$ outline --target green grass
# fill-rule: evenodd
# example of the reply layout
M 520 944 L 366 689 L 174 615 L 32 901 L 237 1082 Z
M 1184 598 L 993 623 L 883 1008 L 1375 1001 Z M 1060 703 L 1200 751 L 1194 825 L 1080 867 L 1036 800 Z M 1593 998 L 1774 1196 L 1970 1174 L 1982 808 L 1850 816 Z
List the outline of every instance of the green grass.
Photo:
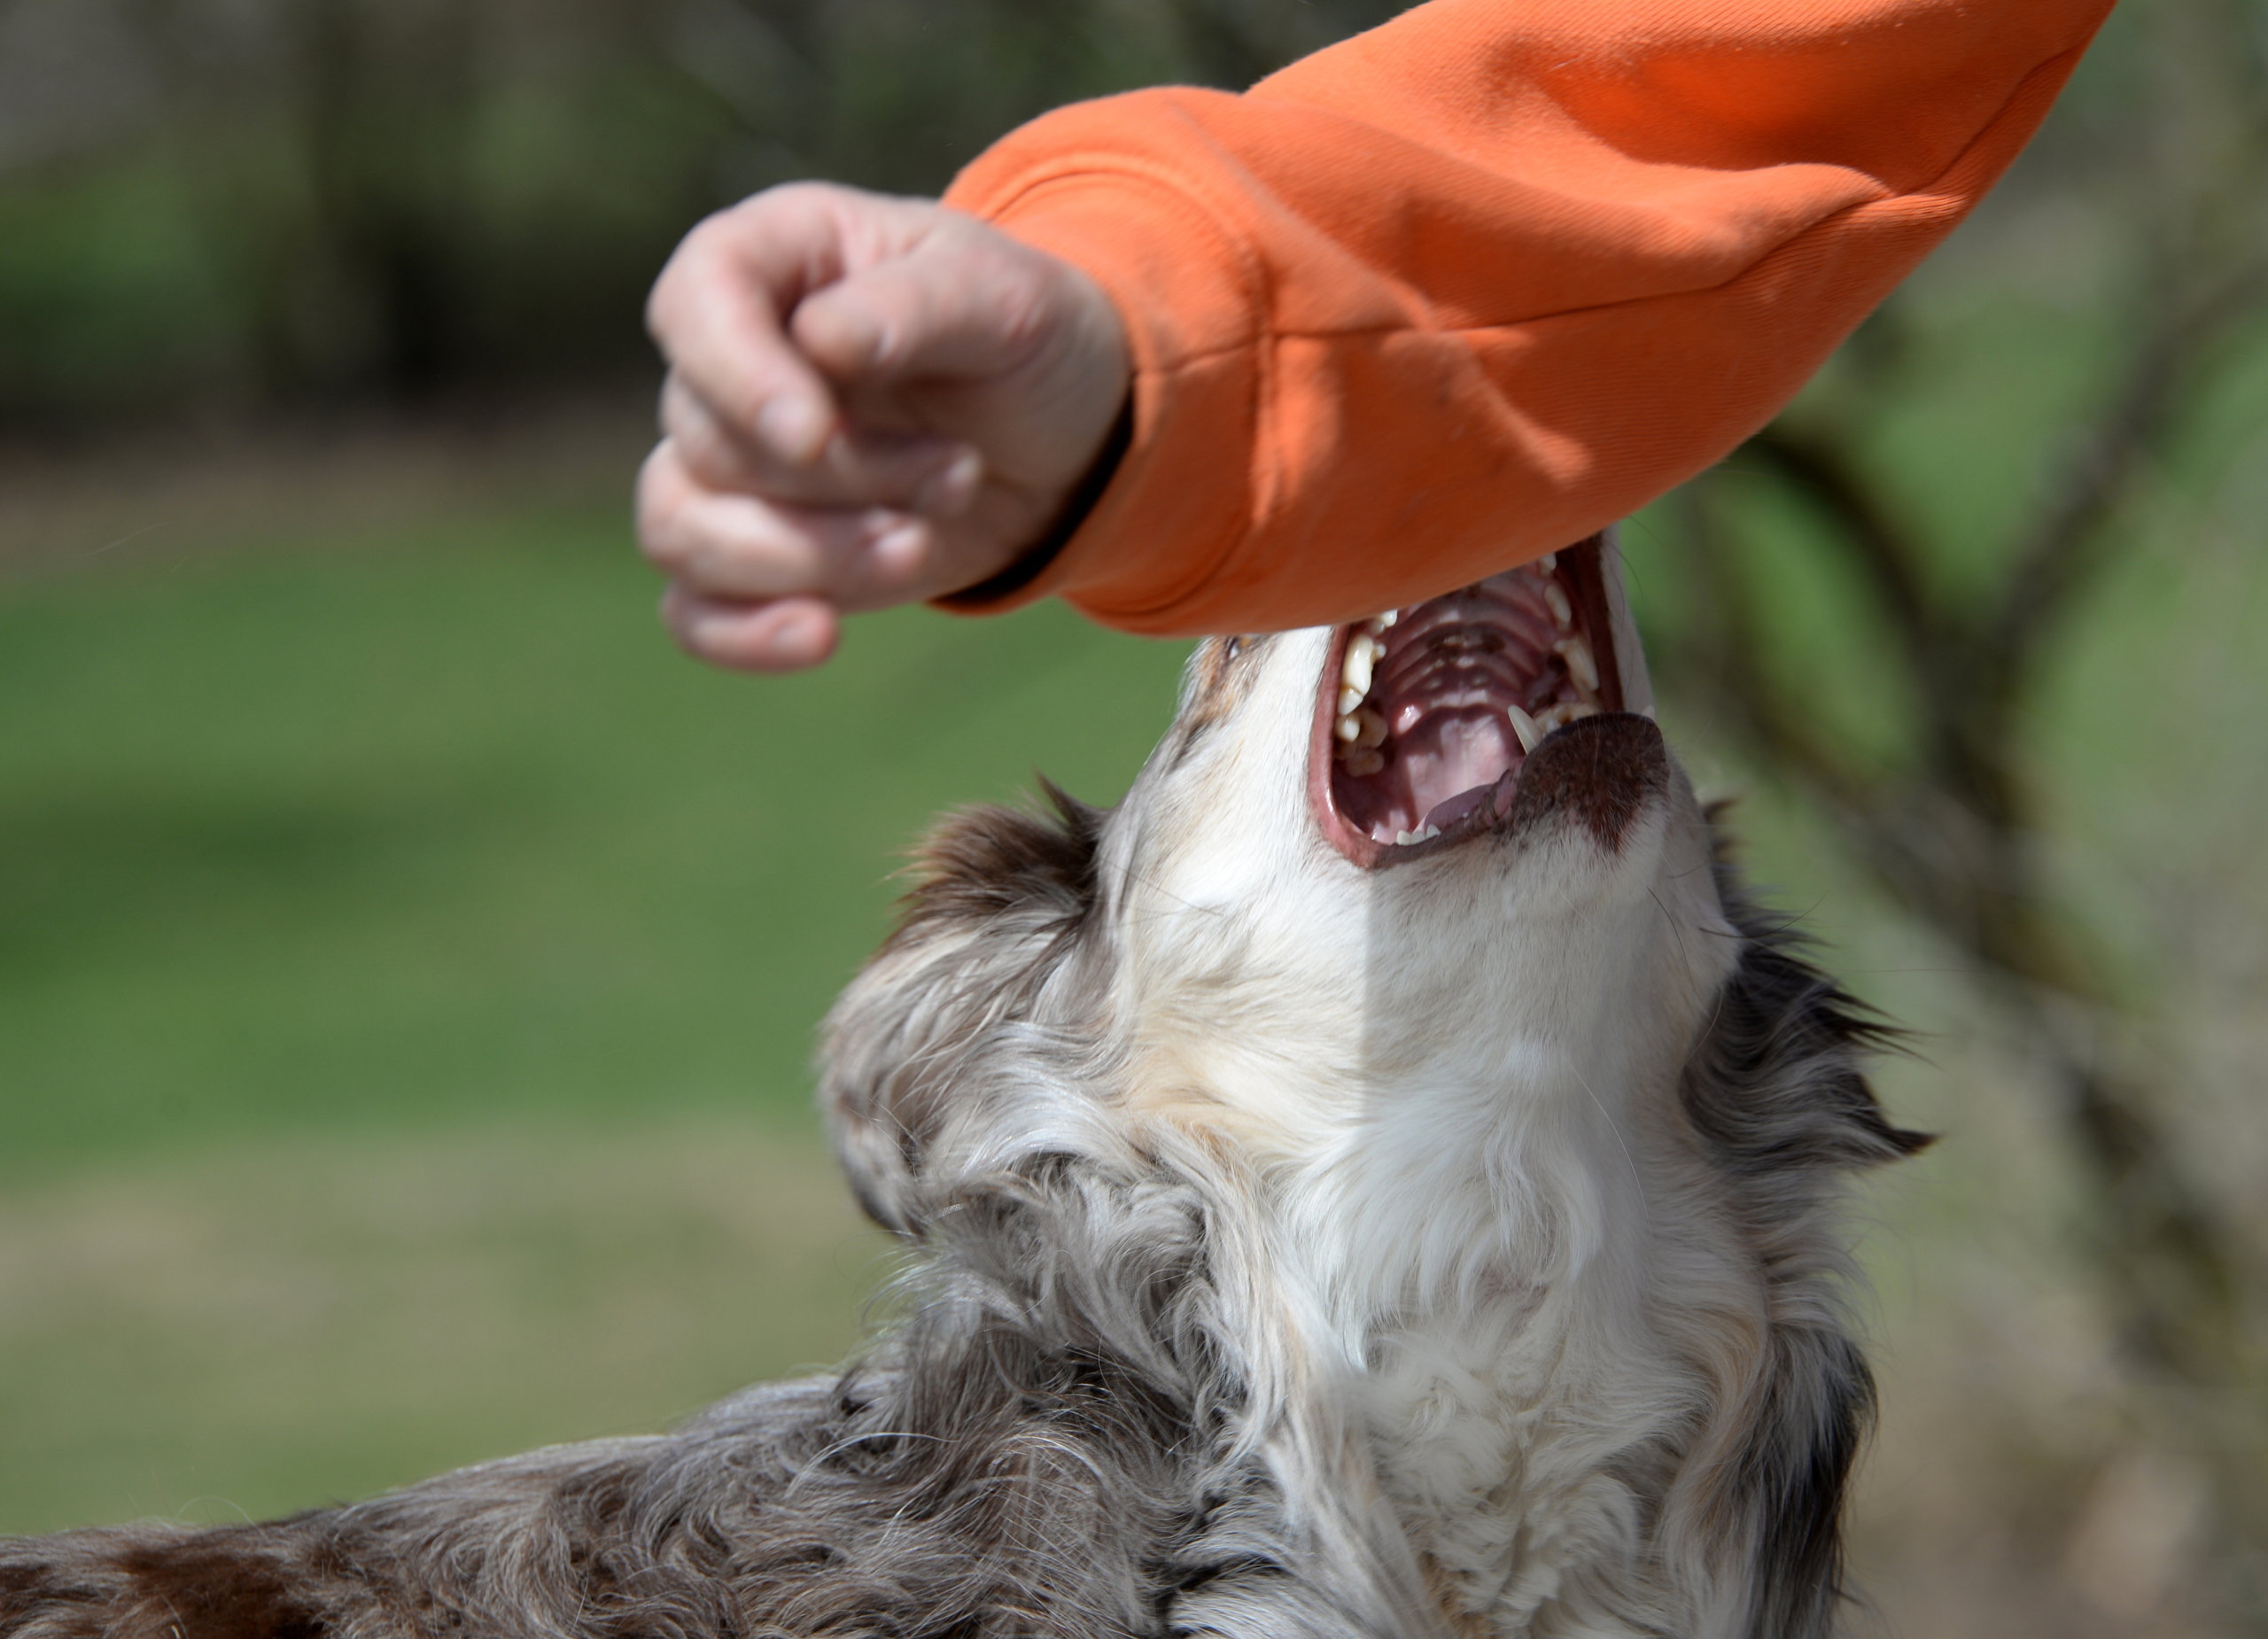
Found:
M 882 1236 L 859 1223 L 820 1148 L 742 1120 L 671 1117 L 629 1135 L 525 1122 L 415 1138 L 265 1139 L 185 1161 L 144 1160 L 0 1197 L 0 1534 L 157 1515 L 206 1520 L 259 1517 L 384 1489 L 463 1464 L 569 1439 L 653 1431 L 751 1380 L 825 1366 L 854 1346 L 867 1297 L 889 1266 Z
M 188 518 L 165 562 L 0 584 L 0 1532 L 154 1513 L 271 1513 L 557 1439 L 657 1427 L 743 1381 L 839 1357 L 855 1338 L 879 1243 L 856 1225 L 808 1110 L 810 1041 L 827 1003 L 886 928 L 897 857 L 941 808 L 1021 796 L 1037 766 L 1083 796 L 1115 799 L 1169 715 L 1180 649 L 1102 633 L 1056 609 L 979 625 L 913 611 L 859 623 L 837 662 L 808 678 L 757 681 L 709 672 L 670 649 L 617 509 L 522 500 L 377 531 L 336 517 L 261 540 L 204 540 Z
M 860 624 L 839 661 L 810 678 L 759 682 L 713 674 L 674 656 L 650 618 L 653 587 L 615 516 L 561 509 L 442 522 L 400 539 L 327 541 L 12 586 L 1 594 L 0 884 L 0 1177 L 46 1177 L 79 1164 L 279 1133 L 405 1130 L 509 1113 L 641 1122 L 684 1108 L 750 1110 L 800 1123 L 812 1027 L 885 925 L 895 857 L 941 807 L 1019 796 L 1038 766 L 1081 795 L 1114 799 L 1169 715 L 1178 650 L 1099 633 L 1055 609 L 978 625 L 912 611 Z

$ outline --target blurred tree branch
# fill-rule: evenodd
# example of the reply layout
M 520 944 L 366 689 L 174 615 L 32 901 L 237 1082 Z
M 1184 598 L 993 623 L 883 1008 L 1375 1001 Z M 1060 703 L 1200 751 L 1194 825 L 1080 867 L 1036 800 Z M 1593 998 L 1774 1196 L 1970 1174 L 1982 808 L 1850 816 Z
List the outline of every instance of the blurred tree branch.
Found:
M 2131 1032 L 2138 1003 L 2114 983 L 2100 941 L 2068 913 L 2040 866 L 2039 839 L 2049 821 L 2031 780 L 2025 709 L 2088 593 L 2142 535 L 2129 504 L 2197 410 L 2237 338 L 2268 314 L 2268 112 L 2254 17 L 2232 0 L 2160 0 L 2146 18 L 2163 70 L 2150 90 L 2147 128 L 2161 177 L 2151 193 L 2163 216 L 2128 271 L 2132 310 L 2099 402 L 2061 439 L 2068 454 L 1992 558 L 1999 569 L 1982 588 L 1943 569 L 1969 548 L 1922 530 L 1898 481 L 1870 457 L 1871 412 L 1897 399 L 1896 361 L 1875 376 L 1868 405 L 1838 415 L 1814 408 L 1786 416 L 1682 498 L 1695 595 L 1663 655 L 1682 686 L 1712 697 L 1753 756 L 1806 793 L 1852 858 L 1984 975 L 2031 1043 L 2089 1183 L 2096 1275 L 2140 1379 L 2152 1387 L 2155 1427 L 2214 1471 L 2224 1516 L 2216 1571 L 2231 1631 L 2265 1632 L 2257 1590 L 2240 1588 L 2264 1514 L 2259 1471 L 2268 1429 L 2255 1334 L 2259 1260 L 2182 1154 L 2167 1117 L 2171 1092 L 2117 1071 L 2104 1042 Z M 1786 603 L 1767 595 L 1752 563 L 1752 486 L 1759 478 L 1795 501 L 1808 522 L 1801 539 L 1858 586 L 1901 691 L 1893 749 L 1864 753 L 1822 721 L 1815 695 L 1772 664 Z
M 150 416 L 151 404 L 255 410 L 307 401 L 405 406 L 469 388 L 524 387 L 648 369 L 651 355 L 640 320 L 644 291 L 677 238 L 703 213 L 767 184 L 808 175 L 904 191 L 933 191 L 1006 128 L 1063 102 L 1164 81 L 1236 86 L 1402 9 L 1394 0 L 38 0 L 46 9 L 82 8 L 70 39 L 120 59 L 105 66 L 58 54 L 59 70 L 99 85 L 145 87 L 113 130 L 82 120 L 63 195 L 66 230 L 38 245 L 35 277 L 0 283 L 0 416 L 49 428 L 67 408 L 87 417 Z M 105 211 L 136 187 L 170 237 L 154 257 Z M 87 362 L 106 343 L 117 361 L 98 374 Z M 41 110 L 99 102 L 57 93 Z

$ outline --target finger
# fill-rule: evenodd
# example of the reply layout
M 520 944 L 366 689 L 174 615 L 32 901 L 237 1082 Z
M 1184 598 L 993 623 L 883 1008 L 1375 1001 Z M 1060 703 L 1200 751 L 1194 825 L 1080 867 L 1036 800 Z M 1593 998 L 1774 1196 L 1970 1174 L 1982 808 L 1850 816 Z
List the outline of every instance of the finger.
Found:
M 840 621 L 835 610 L 821 600 L 801 597 L 752 603 L 709 599 L 674 585 L 664 594 L 663 620 L 682 649 L 696 658 L 730 669 L 762 673 L 793 672 L 820 664 L 832 655 L 840 639 Z
M 902 255 L 860 268 L 812 292 L 793 310 L 789 334 L 809 358 L 837 383 L 874 376 L 993 377 L 1019 369 L 1046 346 L 1060 297 L 1046 265 L 1012 245 L 964 227 L 942 212 L 935 225 Z
M 788 504 L 834 507 L 895 507 L 937 517 L 951 516 L 965 509 L 983 480 L 983 461 L 973 448 L 957 440 L 924 435 L 843 431 L 827 440 L 815 458 L 804 462 L 787 462 L 751 437 L 742 436 L 674 371 L 664 389 L 662 426 L 685 467 L 697 482 L 713 490 L 742 492 Z
M 730 423 L 783 462 L 796 464 L 814 459 L 838 423 L 836 406 L 829 386 L 787 336 L 783 320 L 809 291 L 841 275 L 843 249 L 840 219 L 813 188 L 775 189 L 706 220 L 688 234 L 657 279 L 648 307 L 649 328 L 675 370 Z
M 708 597 L 743 600 L 814 594 L 846 610 L 882 608 L 951 590 L 963 571 L 946 560 L 932 522 L 889 509 L 807 509 L 778 505 L 757 497 L 709 489 L 692 478 L 666 441 L 649 456 L 638 482 L 638 527 L 641 549 L 658 569 L 691 590 Z

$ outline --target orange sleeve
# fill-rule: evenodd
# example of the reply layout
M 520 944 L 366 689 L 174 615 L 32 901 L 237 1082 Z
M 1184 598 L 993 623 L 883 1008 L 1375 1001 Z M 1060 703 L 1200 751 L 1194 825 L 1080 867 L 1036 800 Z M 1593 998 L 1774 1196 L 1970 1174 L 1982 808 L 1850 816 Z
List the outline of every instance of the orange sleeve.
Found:
M 1387 24 L 1297 63 L 1241 95 L 1169 87 L 1064 107 L 1011 134 L 962 173 L 946 199 L 1088 269 L 1126 320 L 1136 362 L 1131 443 L 1091 514 L 1042 573 L 992 608 L 1057 594 L 1107 625 L 1159 634 L 1275 628 L 1349 618 L 1440 593 L 1586 536 L 1711 465 L 1777 411 L 1860 320 L 1961 219 L 2029 139 L 2109 8 L 2109 0 L 1431 0 Z

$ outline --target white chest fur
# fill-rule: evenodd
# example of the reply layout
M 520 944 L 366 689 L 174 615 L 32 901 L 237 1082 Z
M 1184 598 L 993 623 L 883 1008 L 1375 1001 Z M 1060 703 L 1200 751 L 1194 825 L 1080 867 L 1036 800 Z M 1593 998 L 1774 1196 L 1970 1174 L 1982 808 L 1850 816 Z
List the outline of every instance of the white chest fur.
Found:
M 1680 974 L 1674 1006 L 1628 1011 L 1628 973 L 1591 988 L 1585 1006 L 1555 998 L 1548 1028 L 1512 1006 L 1493 1028 L 1460 1031 L 1447 1048 L 1371 1032 L 1365 1085 L 1274 1100 L 1276 1134 L 1296 1139 L 1269 1170 L 1280 1262 L 1310 1341 L 1369 1446 L 1380 1487 L 1450 1616 L 1464 1630 L 1526 1639 L 1658 1634 L 1676 1602 L 1661 1583 L 1651 1542 L 1674 1452 L 1707 1388 L 1702 1357 L 1724 1314 L 1754 1309 L 1754 1286 L 1676 1107 L 1676 1082 L 1714 974 Z
M 1666 1463 L 1701 1387 L 1684 1340 L 1690 1331 L 1666 1273 L 1699 1299 L 1730 1285 L 1732 1249 L 1716 1247 L 1705 1223 L 1662 1223 L 1657 1207 L 1681 1195 L 1674 1156 L 1619 1129 L 1604 1100 L 1556 1109 L 1549 1098 L 1516 1105 L 1500 1097 L 1494 1121 L 1464 1119 L 1463 1143 L 1440 1143 L 1417 1099 L 1396 1130 L 1368 1131 L 1325 1166 L 1285 1180 L 1285 1239 L 1319 1346 L 1371 1451 L 1380 1485 L 1448 1611 L 1464 1629 L 1522 1638 L 1654 1633 L 1665 1605 L 1646 1544 Z

